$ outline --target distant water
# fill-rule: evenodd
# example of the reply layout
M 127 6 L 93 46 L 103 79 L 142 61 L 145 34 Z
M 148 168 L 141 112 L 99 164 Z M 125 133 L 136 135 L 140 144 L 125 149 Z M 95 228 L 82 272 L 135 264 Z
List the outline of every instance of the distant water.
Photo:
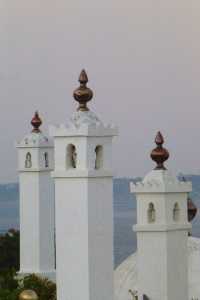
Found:
M 137 245 L 136 238 L 136 234 L 133 232 L 132 227 L 136 222 L 136 215 L 135 217 L 136 211 L 134 210 L 131 210 L 127 211 L 120 212 L 115 211 L 114 216 L 114 252 L 115 268 L 122 262 L 130 255 L 134 252 L 136 251 Z M 200 238 L 200 217 L 199 212 L 192 225 L 192 235 Z
M 133 211 L 121 212 L 116 212 L 115 210 L 114 217 L 114 255 L 115 267 L 116 267 L 124 260 L 136 250 L 136 236 L 132 229 L 132 227 L 135 222 L 135 211 L 131 210 Z
M 136 200 L 134 196 L 129 193 L 129 183 L 134 180 L 127 179 L 116 179 L 114 182 L 114 250 L 115 268 L 130 255 L 135 252 L 137 247 L 136 234 L 133 232 L 132 227 L 136 222 Z M 200 175 L 192 175 L 190 176 L 186 176 L 188 181 L 192 181 L 193 187 L 193 191 L 191 196 L 194 202 L 198 208 L 198 212 L 192 224 L 192 236 L 200 238 Z
M 135 213 L 135 209 L 134 211 L 122 212 L 123 213 L 117 212 L 115 212 L 114 217 L 114 258 L 115 268 L 129 256 L 134 252 L 135 252 L 137 247 L 136 234 L 133 232 L 132 227 L 136 222 Z M 200 216 L 199 213 L 192 224 L 192 236 L 200 238 Z
M 135 234 L 132 229 L 132 225 L 136 223 L 136 201 L 134 195 L 131 195 L 129 189 L 130 181 L 133 181 L 133 179 L 120 178 L 122 179 L 115 179 L 114 182 L 114 250 L 115 268 L 124 260 L 136 250 L 136 238 Z M 0 235 L 5 233 L 9 228 L 18 228 L 19 224 L 19 193 L 17 184 L 0 185 Z M 200 208 L 200 176 L 191 175 L 187 178 L 192 181 L 193 185 L 193 189 L 192 198 L 196 205 Z M 195 219 L 193 223 L 193 235 L 200 238 L 200 216 L 198 215 Z M 134 179 L 135 183 L 139 179 Z
M 122 178 L 124 179 L 115 179 L 114 182 L 114 249 L 115 267 L 121 262 L 136 249 L 136 242 L 135 235 L 132 230 L 132 226 L 134 222 L 135 218 L 135 201 L 132 194 L 131 196 L 129 190 L 130 179 Z M 0 185 L 0 235 L 4 233 L 11 228 L 19 228 L 19 191 L 18 184 L 7 184 L 5 185 Z
M 0 235 L 4 235 L 7 231 L 8 230 L 0 230 Z
M 130 179 L 123 178 L 125 179 L 115 179 L 114 184 L 114 256 L 115 268 L 125 259 L 136 250 L 136 236 L 132 229 L 134 223 L 136 223 L 136 205 L 135 196 L 131 195 L 129 191 Z

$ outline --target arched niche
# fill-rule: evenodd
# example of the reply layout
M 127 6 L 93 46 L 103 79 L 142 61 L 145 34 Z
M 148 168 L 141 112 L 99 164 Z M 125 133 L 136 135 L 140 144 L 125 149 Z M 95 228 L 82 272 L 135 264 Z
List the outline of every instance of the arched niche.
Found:
M 71 144 L 70 143 L 67 147 L 66 154 L 66 168 L 69 169 L 71 168 L 72 169 L 77 167 L 77 154 L 75 145 Z
M 173 219 L 175 222 L 179 221 L 180 217 L 180 208 L 178 203 L 176 203 L 174 204 L 173 213 Z
M 156 211 L 153 203 L 149 203 L 147 213 L 147 217 L 148 223 L 154 223 L 156 219 Z
M 48 168 L 49 166 L 49 157 L 48 152 L 45 152 L 44 154 L 44 158 L 45 168 Z
M 95 169 L 98 170 L 102 168 L 103 168 L 103 146 L 99 145 L 97 147 L 96 145 L 95 152 Z
M 25 162 L 25 168 L 31 168 L 32 166 L 32 159 L 31 154 L 29 151 L 26 155 Z

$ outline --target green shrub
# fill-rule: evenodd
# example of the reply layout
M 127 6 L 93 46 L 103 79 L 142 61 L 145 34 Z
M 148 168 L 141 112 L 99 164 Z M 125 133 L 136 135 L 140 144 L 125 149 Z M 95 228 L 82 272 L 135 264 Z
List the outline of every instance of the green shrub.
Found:
M 9 270 L 0 271 L 0 289 L 4 289 L 5 290 L 7 289 L 11 291 L 17 288 L 18 286 L 18 281 L 14 278 L 16 278 L 16 273 L 14 269 L 7 269 Z
M 18 285 L 18 281 L 14 278 L 16 278 L 16 272 L 13 270 L 15 269 L 9 269 L 0 272 L 0 300 L 18 300 L 18 296 L 19 294 L 18 289 L 19 291 Z
M 26 277 L 21 281 L 18 282 L 17 277 L 16 270 L 19 270 L 19 231 L 11 229 L 4 235 L 0 236 L 0 300 L 18 300 L 19 295 L 22 291 L 27 289 L 31 289 L 35 291 L 39 297 L 39 300 L 56 300 L 56 284 L 47 279 L 42 278 L 37 276 L 33 274 Z
M 4 235 L 0 236 L 0 271 L 14 268 L 15 270 L 19 270 L 19 239 L 20 239 L 19 235 L 19 231 L 13 230 L 15 229 L 11 229 Z
M 56 284 L 52 282 L 46 278 L 42 278 L 33 274 L 32 275 L 25 277 L 23 281 L 23 286 L 21 289 L 21 290 L 28 289 L 34 290 L 37 294 L 40 300 L 56 300 Z
M 42 278 L 37 276 L 33 274 L 26 277 L 18 282 L 15 278 L 16 274 L 12 271 L 12 272 L 8 271 L 7 273 L 6 271 L 1 273 L 0 278 L 0 300 L 18 300 L 19 294 L 24 290 L 30 289 L 35 291 L 37 294 L 40 300 L 56 300 L 56 284 L 45 278 Z
M 17 290 L 12 291 L 8 290 L 5 289 L 5 290 L 0 289 L 0 299 L 3 300 L 18 300 L 19 298 L 19 291 Z

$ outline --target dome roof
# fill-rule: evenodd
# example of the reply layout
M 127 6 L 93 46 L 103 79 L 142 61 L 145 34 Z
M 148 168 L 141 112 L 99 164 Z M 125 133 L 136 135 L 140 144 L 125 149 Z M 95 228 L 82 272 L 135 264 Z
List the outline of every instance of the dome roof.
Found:
M 39 115 L 38 111 L 36 111 L 30 123 L 33 127 L 32 131 L 23 138 L 21 142 L 17 142 L 17 144 L 16 146 L 20 148 L 28 148 L 45 147 L 43 148 L 53 147 L 53 141 L 44 135 L 40 129 L 41 124 L 42 126 L 42 121 Z
M 133 299 L 128 290 L 137 291 L 138 281 L 137 256 L 137 253 L 134 253 L 118 266 L 114 273 L 115 296 L 115 300 Z M 189 299 L 196 298 L 200 299 L 200 239 L 192 237 L 188 237 L 188 262 L 189 280 L 188 285 L 189 283 Z
M 31 132 L 31 133 L 25 136 L 19 144 L 18 142 L 18 146 L 23 147 L 27 147 L 25 148 L 32 147 L 48 147 L 52 146 L 52 140 L 47 137 L 41 132 Z
M 78 111 L 74 113 L 70 120 L 70 121 L 75 127 L 79 127 L 84 124 L 91 126 L 97 126 L 102 125 L 102 123 L 101 121 L 94 112 L 90 111 Z

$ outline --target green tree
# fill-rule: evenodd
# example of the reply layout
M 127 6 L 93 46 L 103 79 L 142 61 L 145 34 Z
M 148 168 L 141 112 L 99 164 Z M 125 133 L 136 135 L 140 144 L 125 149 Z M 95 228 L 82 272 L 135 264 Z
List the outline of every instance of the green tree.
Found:
M 17 277 L 16 270 L 19 270 L 19 231 L 11 229 L 4 235 L 0 237 L 0 300 L 18 300 L 19 295 L 23 290 L 30 289 L 34 290 L 38 295 L 40 300 L 56 300 L 56 284 L 48 280 L 49 279 L 39 277 L 33 274 L 25 277 L 22 281 L 18 282 Z
M 4 235 L 0 236 L 0 271 L 11 269 L 19 270 L 19 231 L 12 229 L 11 229 Z

